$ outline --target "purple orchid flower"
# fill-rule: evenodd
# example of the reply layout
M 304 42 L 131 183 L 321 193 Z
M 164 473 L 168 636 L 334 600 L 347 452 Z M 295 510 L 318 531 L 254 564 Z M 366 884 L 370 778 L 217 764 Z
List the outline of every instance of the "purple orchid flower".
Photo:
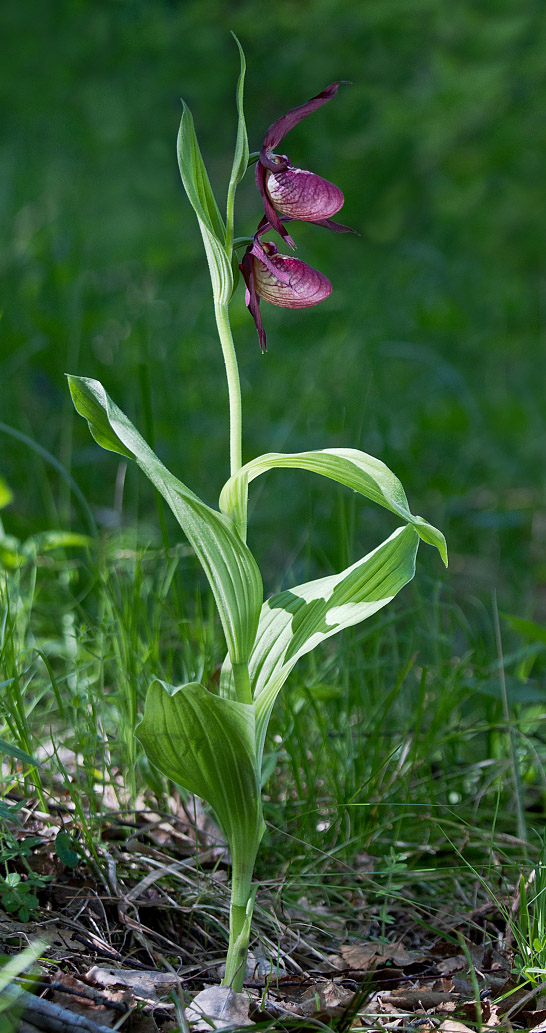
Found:
M 259 306 L 261 297 L 272 304 L 286 308 L 305 308 L 310 307 L 326 299 L 332 293 L 332 286 L 328 278 L 322 273 L 298 259 L 279 253 L 277 247 L 272 242 L 263 242 L 259 239 L 260 235 L 272 227 L 264 219 L 246 252 L 239 267 L 246 283 L 245 302 L 255 322 L 262 352 L 267 350 L 265 331 L 263 327 Z
M 292 109 L 285 115 L 274 122 L 267 131 L 256 167 L 256 182 L 263 199 L 265 216 L 270 224 L 291 247 L 295 245 L 278 215 L 283 215 L 296 220 L 319 223 L 333 229 L 339 228 L 335 223 L 329 224 L 330 217 L 340 210 L 344 203 L 344 195 L 338 187 L 312 172 L 293 167 L 287 156 L 274 153 L 274 149 L 297 124 L 335 96 L 342 81 L 331 84 L 304 104 Z

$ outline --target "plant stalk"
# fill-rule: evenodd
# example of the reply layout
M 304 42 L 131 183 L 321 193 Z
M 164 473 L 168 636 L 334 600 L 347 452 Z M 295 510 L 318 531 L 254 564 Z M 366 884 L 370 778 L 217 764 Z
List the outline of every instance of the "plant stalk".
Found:
M 230 323 L 227 304 L 215 303 L 215 315 L 225 366 L 228 386 L 230 431 L 230 472 L 232 476 L 238 472 L 242 465 L 242 410 L 239 372 Z
M 251 705 L 253 701 L 251 684 L 249 674 L 249 668 L 248 663 L 234 663 L 232 667 L 235 690 L 235 697 L 238 702 Z
M 230 908 L 229 942 L 226 960 L 225 974 L 221 985 L 230 986 L 233 991 L 240 993 L 244 983 L 250 936 L 252 917 L 257 888 L 251 884 L 254 865 L 255 855 L 250 864 L 248 857 L 241 863 L 234 852 L 232 856 L 232 884 Z

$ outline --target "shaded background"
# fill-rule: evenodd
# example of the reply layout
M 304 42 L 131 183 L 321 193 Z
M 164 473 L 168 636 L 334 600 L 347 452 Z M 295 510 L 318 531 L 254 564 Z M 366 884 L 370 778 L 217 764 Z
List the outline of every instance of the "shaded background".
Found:
M 30 1 L 1 11 L 0 221 L 3 319 L 0 323 L 0 419 L 49 449 L 71 472 L 107 531 L 139 521 L 144 538 L 158 536 L 153 492 L 136 470 L 128 469 L 120 516 L 119 460 L 95 446 L 69 401 L 64 372 L 98 377 L 179 477 L 214 505 L 228 471 L 226 393 L 200 236 L 179 180 L 174 150 L 182 95 L 189 104 L 221 208 L 234 145 L 237 52 L 228 30 L 238 33 L 248 60 L 246 111 L 251 149 L 257 149 L 270 122 L 338 78 L 353 81 L 334 100 L 294 130 L 285 145 L 293 163 L 333 179 L 346 193 L 341 220 L 360 229 L 361 237 L 338 237 L 311 226 L 298 226 L 299 254 L 333 280 L 333 296 L 318 308 L 294 313 L 263 305 L 270 352 L 262 358 L 240 288 L 232 309 L 245 404 L 245 458 L 264 452 L 351 444 L 380 457 L 402 478 L 413 509 L 444 529 L 450 546 L 451 568 L 445 583 L 456 599 L 489 601 L 495 585 L 501 608 L 540 620 L 545 617 L 545 275 L 546 13 L 542 2 L 514 0 L 388 0 L 254 3 L 60 0 L 48 4 Z M 276 472 L 256 485 L 250 542 L 265 565 L 269 590 L 287 574 L 299 578 L 346 564 L 381 540 L 394 528 L 390 516 L 311 476 Z M 6 530 L 21 537 L 44 527 L 85 528 L 82 513 L 55 472 L 25 445 L 0 432 L 0 473 L 15 495 L 2 514 Z M 252 233 L 260 214 L 252 174 L 238 191 L 238 234 Z M 444 577 L 431 550 L 421 551 L 431 581 Z M 147 422 L 141 385 L 149 385 L 154 423 Z

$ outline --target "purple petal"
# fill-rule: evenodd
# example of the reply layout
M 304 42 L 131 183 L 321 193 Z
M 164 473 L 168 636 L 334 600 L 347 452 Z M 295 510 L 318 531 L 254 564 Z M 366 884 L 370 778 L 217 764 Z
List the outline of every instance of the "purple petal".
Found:
M 274 149 L 287 134 L 293 128 L 306 117 L 333 98 L 337 94 L 339 86 L 345 81 L 338 81 L 331 84 L 318 94 L 307 102 L 290 110 L 287 114 L 275 121 L 268 129 L 263 142 L 263 151 Z
M 254 320 L 259 339 L 260 347 L 262 353 L 267 350 L 266 335 L 263 326 L 259 306 L 260 300 L 256 292 L 254 276 L 253 261 L 250 246 L 247 250 L 239 267 L 244 278 L 246 286 L 245 303 Z
M 253 243 L 249 249 L 250 255 L 254 255 L 259 261 L 265 265 L 274 278 L 279 280 L 285 285 L 290 285 L 290 274 L 288 270 L 274 263 L 273 258 L 278 255 L 278 249 L 274 243 L 270 242 L 261 242 L 256 233 Z
M 279 213 L 301 221 L 315 221 L 329 218 L 340 210 L 344 203 L 343 193 L 336 185 L 310 171 L 292 167 L 277 173 L 265 172 L 265 190 L 273 206 Z
M 271 254 L 267 265 L 257 257 L 252 257 L 254 288 L 257 294 L 269 303 L 286 308 L 305 308 L 310 307 L 326 299 L 332 293 L 332 285 L 325 275 L 300 260 L 286 255 Z M 288 272 L 288 282 L 285 281 Z

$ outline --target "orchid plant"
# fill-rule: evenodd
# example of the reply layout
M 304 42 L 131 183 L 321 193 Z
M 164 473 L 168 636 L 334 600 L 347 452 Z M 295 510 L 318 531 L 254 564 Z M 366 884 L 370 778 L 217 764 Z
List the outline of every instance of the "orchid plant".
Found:
M 227 649 L 217 693 L 196 682 L 174 687 L 156 679 L 149 687 L 144 714 L 135 731 L 150 761 L 168 778 L 208 802 L 220 824 L 230 847 L 232 870 L 229 943 L 223 984 L 239 991 L 243 985 L 256 887 L 252 882 L 257 851 L 264 832 L 261 797 L 263 750 L 272 706 L 298 659 L 343 629 L 355 625 L 385 606 L 413 578 L 420 539 L 436 547 L 447 564 L 446 547 L 442 533 L 410 510 L 402 484 L 382 461 L 353 448 L 328 448 L 289 454 L 271 452 L 242 463 L 241 391 L 228 310 L 238 277 L 236 249 L 245 249 L 240 266 L 246 285 L 246 303 L 255 323 L 262 351 L 267 347 L 260 312 L 260 299 L 284 308 L 304 308 L 324 301 L 333 289 L 327 277 L 299 259 L 282 253 L 265 236 L 276 233 L 286 247 L 295 247 L 286 223 L 311 222 L 334 231 L 347 230 L 330 219 L 344 203 L 342 191 L 315 173 L 292 166 L 288 158 L 273 151 L 291 129 L 337 95 L 338 81 L 272 124 L 258 153 L 249 154 L 243 107 L 245 59 L 238 41 L 241 66 L 236 93 L 238 125 L 224 221 L 215 199 L 197 141 L 191 112 L 184 103 L 178 140 L 178 160 L 184 189 L 198 219 L 210 272 L 215 315 L 227 376 L 230 424 L 230 476 L 221 491 L 218 510 L 210 507 L 167 469 L 97 380 L 68 377 L 75 408 L 88 422 L 91 433 L 100 446 L 134 460 L 167 501 L 206 573 L 224 632 Z M 247 501 L 250 482 L 262 474 L 277 467 L 310 471 L 346 486 L 398 516 L 403 524 L 375 549 L 343 571 L 280 591 L 264 601 L 262 579 L 255 559 L 247 544 Z M 235 239 L 234 205 L 237 186 L 253 163 L 264 213 L 253 237 Z

